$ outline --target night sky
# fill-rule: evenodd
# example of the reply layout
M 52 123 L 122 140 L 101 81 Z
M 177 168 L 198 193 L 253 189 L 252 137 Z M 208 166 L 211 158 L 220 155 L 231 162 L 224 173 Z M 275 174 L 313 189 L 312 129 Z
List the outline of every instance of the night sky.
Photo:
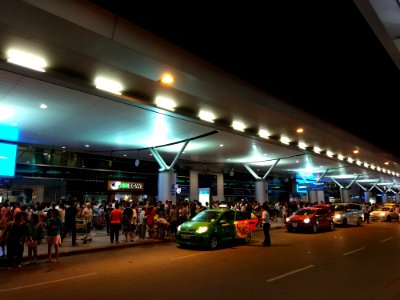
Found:
M 400 143 L 396 142 L 397 116 L 395 107 L 397 102 L 400 79 L 400 72 L 352 1 L 299 1 L 262 1 L 224 5 L 221 1 L 209 6 L 205 1 L 194 2 L 190 1 L 180 6 L 171 4 L 163 5 L 152 3 L 152 7 L 138 7 L 130 1 L 119 1 L 95 0 L 100 4 L 128 20 L 181 47 L 219 67 L 290 103 L 356 135 L 393 154 L 400 157 Z

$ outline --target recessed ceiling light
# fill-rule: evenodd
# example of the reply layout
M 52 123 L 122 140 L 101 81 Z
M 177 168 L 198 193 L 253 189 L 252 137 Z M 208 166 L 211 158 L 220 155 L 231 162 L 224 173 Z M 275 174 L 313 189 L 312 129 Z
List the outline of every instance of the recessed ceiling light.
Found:
M 163 74 L 160 81 L 161 81 L 161 83 L 168 85 L 172 85 L 170 84 L 174 83 L 175 79 L 172 75 L 173 74 L 168 73 L 164 73 L 166 74 Z
M 0 120 L 7 120 L 12 118 L 14 114 L 14 111 L 10 108 L 6 106 L 1 105 L 0 108 Z
M 259 134 L 260 137 L 267 139 L 269 138 L 271 134 L 267 130 L 263 129 L 260 129 L 258 134 Z
M 315 147 L 314 145 L 313 150 L 315 153 L 320 154 L 322 150 L 320 147 L 316 146 Z
M 305 143 L 301 141 L 299 141 L 298 146 L 299 148 L 305 150 L 306 149 L 308 145 Z
M 334 155 L 334 153 L 333 152 L 328 150 L 326 153 L 327 156 L 329 157 L 333 157 Z
M 354 154 L 358 154 L 359 152 L 360 151 L 356 149 L 354 150 L 353 151 Z
M 91 146 L 89 144 L 85 144 L 85 147 L 88 148 Z
M 232 126 L 235 130 L 241 131 L 243 132 L 245 130 L 246 126 L 244 125 L 245 124 L 239 121 L 233 121 Z
M 304 131 L 304 129 L 303 128 L 299 128 L 295 131 L 298 133 L 303 133 Z
M 222 144 L 220 144 L 219 147 L 224 147 L 224 145 Z
M 14 49 L 10 49 L 7 53 L 7 61 L 11 63 L 25 67 L 31 69 L 42 72 L 45 72 L 45 68 L 47 65 L 46 61 L 41 57 L 34 55 L 30 53 L 19 50 Z
M 213 123 L 216 117 L 215 116 L 213 113 L 207 111 L 201 110 L 199 113 L 199 118 L 205 121 L 211 122 Z
M 289 138 L 285 136 L 281 136 L 280 138 L 280 142 L 284 144 L 289 145 L 290 141 L 290 139 Z
M 387 161 L 383 164 L 388 165 L 389 165 L 389 161 Z
M 119 95 L 121 95 L 123 88 L 122 84 L 114 80 L 109 79 L 104 77 L 99 76 L 95 78 L 95 85 L 97 89 L 99 89 L 112 93 Z
M 46 109 L 49 107 L 47 105 L 42 103 L 41 105 L 40 103 L 40 108 L 42 109 Z
M 174 100 L 172 99 L 160 96 L 157 96 L 155 100 L 156 105 L 161 108 L 168 109 L 166 110 L 174 111 L 176 106 L 176 104 Z

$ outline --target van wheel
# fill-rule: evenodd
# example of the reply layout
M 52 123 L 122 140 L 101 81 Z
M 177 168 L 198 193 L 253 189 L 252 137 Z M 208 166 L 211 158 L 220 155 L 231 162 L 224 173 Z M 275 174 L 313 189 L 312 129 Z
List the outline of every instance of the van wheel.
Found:
M 387 222 L 391 222 L 391 217 L 389 216 L 387 216 Z
M 344 225 L 342 226 L 347 226 L 348 224 L 347 225 L 347 220 L 348 219 L 344 218 L 342 224 Z
M 362 220 L 361 216 L 358 220 L 357 225 L 360 226 L 362 225 Z
M 212 249 L 216 249 L 217 248 L 219 244 L 218 239 L 216 236 L 212 236 L 210 239 L 209 243 L 209 247 Z

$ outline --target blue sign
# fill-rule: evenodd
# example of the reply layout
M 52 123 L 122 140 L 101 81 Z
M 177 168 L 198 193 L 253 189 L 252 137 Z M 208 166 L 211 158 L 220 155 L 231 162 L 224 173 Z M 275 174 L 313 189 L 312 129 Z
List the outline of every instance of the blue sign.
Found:
M 15 175 L 16 161 L 17 149 L 17 145 L 5 143 L 0 143 L 0 177 L 14 177 Z

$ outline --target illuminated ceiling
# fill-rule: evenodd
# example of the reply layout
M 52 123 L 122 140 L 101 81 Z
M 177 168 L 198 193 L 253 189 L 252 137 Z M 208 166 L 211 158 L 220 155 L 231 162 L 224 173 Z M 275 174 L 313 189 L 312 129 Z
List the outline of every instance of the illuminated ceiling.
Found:
M 349 178 L 356 176 L 367 185 L 382 182 L 392 183 L 398 181 L 400 172 L 399 159 L 353 136 L 250 86 L 239 80 L 140 29 L 85 1 L 7 1 L 0 2 L 0 9 L 3 15 L 0 21 L 0 48 L 2 60 L 0 64 L 0 121 L 4 124 L 16 124 L 19 130 L 18 142 L 24 144 L 46 145 L 55 148 L 65 147 L 72 151 L 119 155 L 135 159 L 140 148 L 141 159 L 153 160 L 148 149 L 154 146 L 166 162 L 171 162 L 182 148 L 185 141 L 190 140 L 179 161 L 196 167 L 206 164 L 215 172 L 230 168 L 245 170 L 243 163 L 247 163 L 262 176 L 279 158 L 279 163 L 274 167 L 273 172 L 287 172 L 324 173 L 326 177 Z M 45 72 L 38 72 L 6 62 L 9 48 L 16 48 L 44 55 L 48 65 Z M 100 75 L 120 81 L 123 88 L 121 96 L 94 88 L 94 78 Z M 174 111 L 158 108 L 155 103 L 156 96 L 169 97 L 177 103 Z M 216 118 L 214 123 L 203 121 L 198 117 L 200 110 L 212 111 Z M 176 80 L 171 86 L 161 85 L 160 78 L 166 72 L 171 72 Z M 243 132 L 234 130 L 231 125 L 234 120 L 243 122 L 246 127 Z M 261 128 L 267 130 L 270 135 L 269 139 L 261 138 L 258 133 Z M 280 142 L 282 135 L 289 139 L 288 146 Z M 323 150 L 319 155 L 313 152 L 315 145 Z M 305 143 L 304 150 L 297 147 L 300 141 Z M 336 155 L 332 158 L 326 157 L 329 150 Z M 304 129 L 303 134 L 295 131 L 300 127 Z M 344 160 L 337 159 L 338 154 L 343 156 Z M 371 164 L 380 169 L 371 170 Z M 390 161 L 390 165 L 385 166 L 384 161 Z M 358 155 L 352 152 L 358 148 Z M 350 156 L 354 161 L 347 161 Z

